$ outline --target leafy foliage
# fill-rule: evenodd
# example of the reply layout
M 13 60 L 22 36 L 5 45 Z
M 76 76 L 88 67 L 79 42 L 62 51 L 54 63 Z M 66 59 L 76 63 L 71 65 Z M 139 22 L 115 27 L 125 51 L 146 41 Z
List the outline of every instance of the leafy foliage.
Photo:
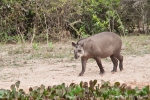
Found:
M 135 89 L 133 89 L 125 84 L 122 84 L 122 86 L 119 82 L 115 82 L 113 86 L 111 86 L 109 82 L 102 81 L 101 84 L 97 84 L 97 80 L 91 80 L 89 83 L 89 84 L 86 82 L 80 82 L 80 84 L 71 83 L 68 87 L 65 83 L 63 83 L 60 85 L 48 86 L 47 88 L 43 85 L 42 85 L 39 87 L 30 87 L 29 89 L 29 93 L 26 93 L 22 90 L 24 89 L 19 89 L 20 82 L 19 81 L 12 85 L 10 86 L 11 90 L 8 90 L 0 89 L 0 99 L 3 100 L 15 99 L 20 100 L 33 100 L 37 99 L 42 100 L 40 99 L 66 100 L 140 100 L 149 100 L 150 98 L 150 90 L 149 86 L 146 86 L 141 89 L 140 90 L 137 86 Z
M 73 36 L 78 37 L 86 37 L 93 34 L 104 31 L 112 31 L 118 34 L 124 35 L 130 32 L 134 32 L 135 29 L 139 31 L 136 32 L 144 32 L 149 33 L 149 24 L 150 24 L 149 20 L 150 4 L 149 0 L 93 0 L 1 0 L 0 5 L 0 32 L 0 38 L 1 38 L 0 42 L 13 42 L 15 43 L 19 41 L 24 42 L 29 39 L 32 43 L 35 39 L 37 42 L 45 40 L 48 43 L 53 40 L 60 40 L 63 36 L 63 31 L 70 31 Z

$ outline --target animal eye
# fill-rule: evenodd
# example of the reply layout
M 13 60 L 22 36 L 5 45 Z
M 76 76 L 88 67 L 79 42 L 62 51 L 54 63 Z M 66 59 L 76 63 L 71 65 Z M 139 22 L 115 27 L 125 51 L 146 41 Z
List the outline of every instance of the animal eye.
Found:
M 78 50 L 78 52 L 81 52 L 81 50 Z

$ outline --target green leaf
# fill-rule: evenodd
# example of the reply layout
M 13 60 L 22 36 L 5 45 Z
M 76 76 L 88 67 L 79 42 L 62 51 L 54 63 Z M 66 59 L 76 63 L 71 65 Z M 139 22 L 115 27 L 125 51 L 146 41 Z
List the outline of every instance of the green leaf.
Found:
M 12 84 L 10 87 L 12 91 L 16 91 L 15 84 Z
M 7 90 L 1 89 L 0 90 L 0 98 L 2 98 L 3 97 L 6 92 L 7 94 Z
M 38 90 L 38 86 L 34 86 L 33 89 L 33 91 L 37 91 Z
M 119 87 L 120 85 L 120 83 L 119 82 L 115 82 L 114 85 L 114 87 Z
M 141 89 L 147 93 L 149 93 L 150 91 L 149 86 L 146 86 Z
M 16 87 L 19 88 L 20 82 L 21 81 L 17 81 L 15 84 Z
M 80 87 L 83 87 L 83 82 L 81 81 L 80 83 Z
M 94 87 L 97 83 L 97 80 L 94 80 L 93 84 L 94 82 Z

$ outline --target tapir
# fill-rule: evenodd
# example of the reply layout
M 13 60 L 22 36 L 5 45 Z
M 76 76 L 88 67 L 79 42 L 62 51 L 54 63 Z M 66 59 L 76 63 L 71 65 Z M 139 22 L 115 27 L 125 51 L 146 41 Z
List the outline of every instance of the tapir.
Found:
M 88 59 L 91 58 L 95 59 L 96 62 L 99 67 L 101 76 L 105 72 L 104 70 L 101 62 L 101 58 L 111 57 L 110 58 L 113 64 L 113 67 L 112 72 L 116 72 L 117 71 L 118 61 L 119 59 L 119 68 L 121 72 L 123 69 L 123 56 L 121 55 L 121 51 L 122 41 L 120 37 L 116 33 L 110 32 L 102 32 L 100 33 L 99 33 L 89 37 L 80 39 L 76 42 L 78 43 L 72 42 L 72 46 L 74 47 L 74 58 L 76 59 L 81 58 L 82 70 L 79 74 L 79 76 L 82 76 L 84 73 L 86 68 L 86 64 Z

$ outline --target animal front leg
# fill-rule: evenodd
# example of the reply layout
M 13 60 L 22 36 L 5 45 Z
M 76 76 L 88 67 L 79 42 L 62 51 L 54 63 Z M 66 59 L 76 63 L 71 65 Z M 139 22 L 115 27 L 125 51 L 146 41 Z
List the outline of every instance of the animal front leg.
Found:
M 104 70 L 101 63 L 101 58 L 99 57 L 94 59 L 96 60 L 96 61 L 98 65 L 100 70 L 100 74 L 104 74 L 105 71 Z
M 84 73 L 86 68 L 86 64 L 88 59 L 86 58 L 81 57 L 82 69 L 82 70 L 79 74 L 79 76 L 82 76 Z

